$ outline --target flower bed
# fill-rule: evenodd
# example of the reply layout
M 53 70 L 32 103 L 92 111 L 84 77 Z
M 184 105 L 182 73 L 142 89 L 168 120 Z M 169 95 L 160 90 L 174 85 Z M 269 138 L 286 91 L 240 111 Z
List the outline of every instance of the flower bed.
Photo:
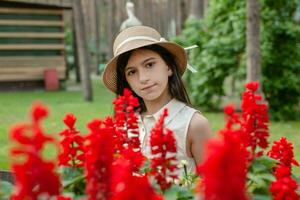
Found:
M 139 199 L 195 199 L 222 200 L 270 198 L 277 199 L 299 199 L 298 183 L 292 173 L 292 165 L 299 166 L 298 162 L 294 159 L 292 144 L 284 138 L 274 142 L 272 147 L 268 152 L 268 112 L 266 103 L 261 103 L 261 96 L 256 93 L 258 83 L 253 82 L 246 85 L 246 89 L 242 97 L 241 113 L 236 113 L 233 106 L 229 105 L 224 108 L 226 122 L 224 128 L 218 132 L 220 137 L 207 141 L 203 163 L 197 167 L 197 172 L 180 176 L 176 173 L 179 167 L 186 168 L 186 162 L 176 160 L 176 143 L 171 130 L 164 126 L 164 120 L 169 112 L 166 109 L 151 131 L 150 141 L 152 158 L 148 159 L 141 153 L 136 112 L 138 108 L 138 100 L 132 96 L 130 90 L 125 90 L 124 95 L 114 99 L 115 115 L 104 119 L 95 119 L 88 123 L 89 133 L 83 135 L 76 128 L 76 117 L 72 114 L 67 114 L 64 119 L 66 129 L 60 132 L 61 138 L 60 142 L 43 132 L 42 122 L 48 115 L 48 109 L 41 103 L 35 103 L 31 110 L 31 123 L 23 123 L 13 126 L 10 132 L 10 138 L 14 144 L 10 152 L 13 159 L 11 169 L 14 173 L 15 181 L 11 193 L 9 192 L 10 184 L 2 182 L 2 186 L 7 189 L 2 195 L 3 199 L 8 196 L 12 199 L 104 199 L 111 200 L 126 199 L 130 200 Z M 42 155 L 46 145 L 52 145 L 58 152 L 54 160 L 49 160 Z

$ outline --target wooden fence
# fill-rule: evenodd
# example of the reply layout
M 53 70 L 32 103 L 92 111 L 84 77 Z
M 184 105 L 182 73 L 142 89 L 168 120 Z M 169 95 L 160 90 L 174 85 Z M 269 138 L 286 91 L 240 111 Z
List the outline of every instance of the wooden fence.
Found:
M 58 71 L 59 79 L 65 79 L 66 68 L 64 51 L 65 47 L 64 40 L 64 28 L 63 9 L 46 6 L 35 6 L 24 4 L 5 2 L 0 3 L 0 81 L 12 81 L 43 80 L 44 70 L 48 68 L 54 68 Z

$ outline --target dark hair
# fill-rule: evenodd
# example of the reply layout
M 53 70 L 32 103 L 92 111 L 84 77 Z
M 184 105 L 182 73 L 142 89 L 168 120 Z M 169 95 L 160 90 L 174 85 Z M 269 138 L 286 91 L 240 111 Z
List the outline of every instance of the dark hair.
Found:
M 177 64 L 173 55 L 167 50 L 161 46 L 157 45 L 149 45 L 151 46 L 147 46 L 139 48 L 140 49 L 145 49 L 150 50 L 157 53 L 171 69 L 173 73 L 172 72 L 172 76 L 169 77 L 168 83 L 168 87 L 170 95 L 174 98 L 186 104 L 191 106 L 191 103 L 180 74 L 178 65 Z M 120 55 L 117 61 L 117 92 L 116 90 L 117 95 L 122 95 L 125 88 L 130 88 L 133 93 L 133 95 L 137 97 L 139 99 L 140 107 L 140 113 L 147 111 L 146 107 L 141 97 L 138 96 L 130 87 L 126 79 L 125 72 L 125 68 L 128 62 L 128 61 L 134 50 L 133 50 L 131 51 L 130 51 Z

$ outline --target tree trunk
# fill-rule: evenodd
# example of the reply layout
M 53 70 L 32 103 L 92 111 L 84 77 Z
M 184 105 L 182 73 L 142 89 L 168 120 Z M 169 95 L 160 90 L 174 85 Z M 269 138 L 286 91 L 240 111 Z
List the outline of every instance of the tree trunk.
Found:
M 108 16 L 107 21 L 108 37 L 108 57 L 111 58 L 113 56 L 112 51 L 113 44 L 114 28 L 115 19 L 113 11 L 114 11 L 115 3 L 114 5 L 114 0 L 107 0 L 108 8 L 107 14 Z
M 95 34 L 96 50 L 96 72 L 98 76 L 100 73 L 99 69 L 100 61 L 100 33 L 99 29 L 101 24 L 100 23 L 100 17 L 99 8 L 100 10 L 99 2 L 100 4 L 99 0 L 94 0 L 95 16 Z
M 198 19 L 203 18 L 204 12 L 204 0 L 191 0 L 190 5 L 190 9 L 189 18 L 193 18 Z
M 78 56 L 79 60 L 79 64 L 82 83 L 82 86 L 84 94 L 84 99 L 87 101 L 92 101 L 93 97 L 92 96 L 92 90 L 91 83 L 90 70 L 88 54 L 87 48 L 86 43 L 87 45 L 86 39 L 86 35 L 82 8 L 81 1 L 82 0 L 73 0 L 73 12 L 75 23 L 76 38 L 78 54 L 75 56 Z
M 203 10 L 204 16 L 209 6 L 209 0 L 203 0 Z
M 181 15 L 180 19 L 181 17 L 180 22 L 180 33 L 181 33 L 184 27 L 185 21 L 186 20 L 188 15 L 187 16 L 187 12 L 186 1 L 184 0 L 180 0 L 180 11 Z
M 261 81 L 261 73 L 260 54 L 260 35 L 259 37 L 260 29 L 260 11 L 259 0 L 247 0 L 247 82 L 252 81 Z
M 81 81 L 80 73 L 80 69 L 79 65 L 80 66 L 78 57 L 79 55 L 78 50 L 77 39 L 76 41 L 77 35 L 76 37 L 75 23 L 76 23 L 74 18 L 74 14 L 73 12 L 72 19 L 72 29 L 73 41 L 73 45 L 72 43 L 73 49 L 74 63 L 75 71 L 76 83 L 80 83 Z

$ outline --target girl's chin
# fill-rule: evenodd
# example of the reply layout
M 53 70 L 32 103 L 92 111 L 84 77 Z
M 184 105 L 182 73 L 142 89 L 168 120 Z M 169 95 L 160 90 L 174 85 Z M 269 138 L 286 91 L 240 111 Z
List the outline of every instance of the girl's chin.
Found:
M 149 93 L 145 95 L 143 95 L 141 96 L 144 101 L 153 101 L 157 99 L 158 99 L 159 95 L 158 95 L 154 93 Z
M 147 96 L 142 98 L 144 99 L 142 100 L 147 101 L 153 101 L 157 99 L 159 97 Z

